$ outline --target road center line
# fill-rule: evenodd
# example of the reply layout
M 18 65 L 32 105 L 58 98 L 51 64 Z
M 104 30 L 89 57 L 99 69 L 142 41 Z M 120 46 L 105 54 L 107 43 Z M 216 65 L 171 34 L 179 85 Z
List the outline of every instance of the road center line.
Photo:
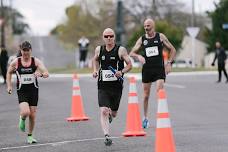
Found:
M 170 87 L 182 89 L 186 88 L 186 86 L 182 85 L 175 84 L 165 83 L 164 85 L 168 87 Z
M 2 150 L 7 150 L 20 149 L 34 147 L 49 146 L 55 146 L 68 143 L 81 142 L 86 142 L 90 141 L 103 140 L 104 138 L 104 137 L 102 138 L 89 138 L 85 139 L 71 140 L 62 141 L 56 142 L 52 142 L 40 144 L 35 144 L 20 146 L 10 147 L 6 147 L 0 149 Z M 118 136 L 120 137 L 111 137 L 109 138 L 115 139 L 122 138 L 122 136 Z

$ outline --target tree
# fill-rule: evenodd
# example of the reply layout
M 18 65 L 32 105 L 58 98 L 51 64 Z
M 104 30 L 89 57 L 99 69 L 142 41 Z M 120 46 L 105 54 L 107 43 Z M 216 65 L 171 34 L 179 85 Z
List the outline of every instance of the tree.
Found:
M 215 4 L 216 9 L 212 12 L 208 12 L 209 17 L 212 19 L 212 30 L 207 29 L 205 32 L 205 37 L 206 37 L 205 41 L 207 42 L 208 46 L 208 52 L 210 52 L 214 50 L 214 46 L 216 41 L 220 41 L 224 48 L 227 49 L 228 49 L 228 31 L 227 29 L 223 29 L 222 26 L 224 23 L 228 23 L 228 1 L 226 0 L 222 0 L 217 4 Z
M 11 27 L 12 29 L 12 34 L 16 35 L 20 35 L 26 33 L 26 32 L 29 28 L 29 25 L 23 21 L 24 17 L 22 14 L 15 9 L 11 8 L 7 6 L 3 6 L 5 7 L 1 8 L 0 9 L 1 12 L 1 9 L 3 9 L 4 13 L 4 20 L 5 24 L 7 27 Z
M 95 38 L 98 34 L 99 23 L 97 19 L 94 17 L 88 12 L 84 12 L 80 7 L 81 6 L 74 5 L 69 7 L 66 10 L 67 19 L 66 23 L 58 25 L 51 31 L 51 34 L 55 34 L 58 35 L 61 40 L 66 43 L 70 44 L 74 46 L 77 45 L 77 41 L 80 37 L 85 36 L 90 39 L 90 40 Z
M 23 21 L 24 17 L 21 13 L 14 9 L 12 9 L 12 26 L 13 34 L 18 35 L 20 35 L 26 33 L 28 29 L 29 30 L 30 29 L 28 24 Z
M 113 7 L 112 2 L 108 0 L 99 0 L 98 7 L 98 13 L 94 14 L 91 13 L 95 13 L 86 5 L 87 3 L 84 4 L 87 6 L 83 7 L 82 5 L 78 5 L 76 4 L 71 6 L 66 9 L 66 14 L 67 18 L 66 22 L 63 23 L 56 26 L 51 32 L 51 34 L 56 35 L 65 43 L 70 44 L 70 46 L 76 46 L 77 42 L 80 37 L 85 36 L 90 40 L 92 47 L 96 43 L 100 41 L 101 35 L 105 27 L 106 28 L 111 26 L 109 25 L 115 25 L 114 23 L 115 19 L 115 15 Z M 115 27 L 110 27 L 113 28 Z
M 138 23 L 142 23 L 146 18 L 151 17 L 156 20 L 163 19 L 164 19 L 165 16 L 172 16 L 172 14 L 180 9 L 180 6 L 185 5 L 175 0 L 171 1 L 163 0 L 143 0 L 137 1 L 125 0 L 124 2 L 126 11 L 132 15 L 134 19 L 134 22 Z M 170 18 L 171 17 L 167 18 L 170 19 Z

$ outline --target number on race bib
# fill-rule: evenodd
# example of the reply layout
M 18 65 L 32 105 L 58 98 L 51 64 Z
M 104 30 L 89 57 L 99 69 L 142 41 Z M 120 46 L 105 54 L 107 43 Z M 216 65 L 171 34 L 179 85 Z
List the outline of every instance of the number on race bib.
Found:
M 102 70 L 102 77 L 103 81 L 116 81 L 117 79 L 115 75 L 113 74 L 111 70 Z
M 34 75 L 32 74 L 23 74 L 25 75 L 21 75 L 21 84 L 29 84 L 34 83 L 35 79 Z
M 158 47 L 156 46 L 152 47 L 150 47 L 146 48 L 146 56 L 148 57 L 155 56 L 159 55 Z

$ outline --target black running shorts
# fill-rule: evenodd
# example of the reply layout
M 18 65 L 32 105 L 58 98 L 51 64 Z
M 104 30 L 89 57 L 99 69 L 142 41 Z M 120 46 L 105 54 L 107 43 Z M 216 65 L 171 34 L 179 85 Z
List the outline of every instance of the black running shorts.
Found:
M 142 81 L 143 83 L 147 83 L 154 82 L 160 79 L 161 79 L 165 80 L 166 76 L 165 71 L 165 69 L 161 67 L 162 68 L 144 68 L 143 66 L 142 73 Z
M 99 107 L 107 107 L 111 108 L 112 111 L 118 111 L 119 106 L 122 94 L 122 89 L 113 91 L 114 90 L 109 89 L 111 90 L 98 89 L 98 99 Z
M 28 106 L 37 106 L 38 102 L 38 88 L 26 89 L 21 88 L 20 90 L 17 90 L 19 104 L 22 102 L 26 102 L 30 105 Z

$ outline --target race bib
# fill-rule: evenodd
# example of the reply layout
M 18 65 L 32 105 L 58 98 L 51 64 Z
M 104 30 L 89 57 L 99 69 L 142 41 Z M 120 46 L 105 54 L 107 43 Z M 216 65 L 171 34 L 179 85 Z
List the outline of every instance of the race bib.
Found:
M 34 83 L 35 79 L 34 74 L 23 74 L 25 75 L 21 75 L 21 84 L 29 84 Z
M 111 70 L 102 70 L 102 80 L 105 81 L 116 81 L 117 79 L 117 78 L 114 74 L 114 72 L 113 74 Z
M 145 49 L 146 51 L 146 56 L 148 57 L 155 56 L 159 55 L 158 47 L 156 46 L 152 47 L 149 47 Z

